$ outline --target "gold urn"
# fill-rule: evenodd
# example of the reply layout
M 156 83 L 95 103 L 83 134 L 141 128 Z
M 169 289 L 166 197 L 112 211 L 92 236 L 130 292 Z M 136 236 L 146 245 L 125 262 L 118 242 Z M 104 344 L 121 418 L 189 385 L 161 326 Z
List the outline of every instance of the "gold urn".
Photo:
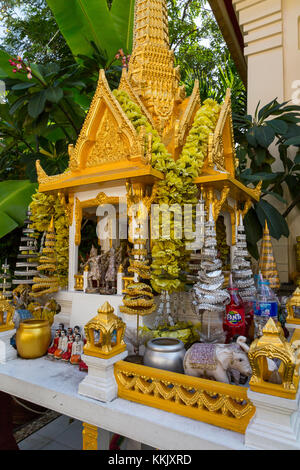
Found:
M 49 347 L 51 340 L 51 330 L 49 322 L 46 320 L 40 320 L 31 319 L 22 321 L 16 333 L 16 344 L 18 353 L 20 357 L 27 359 L 34 359 L 45 355 Z

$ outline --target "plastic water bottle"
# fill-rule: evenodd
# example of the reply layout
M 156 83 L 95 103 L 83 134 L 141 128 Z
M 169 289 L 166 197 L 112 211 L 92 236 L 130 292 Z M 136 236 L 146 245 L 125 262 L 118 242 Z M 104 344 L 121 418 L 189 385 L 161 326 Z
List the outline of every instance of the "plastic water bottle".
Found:
M 258 286 L 259 282 L 263 280 L 263 278 L 261 272 L 257 273 L 259 274 L 254 274 L 254 280 L 256 291 L 258 288 Z
M 255 338 L 263 335 L 262 331 L 264 327 L 271 317 L 276 323 L 278 319 L 278 300 L 275 294 L 270 287 L 268 280 L 263 280 L 262 277 L 258 280 L 257 297 L 253 304 L 254 314 Z

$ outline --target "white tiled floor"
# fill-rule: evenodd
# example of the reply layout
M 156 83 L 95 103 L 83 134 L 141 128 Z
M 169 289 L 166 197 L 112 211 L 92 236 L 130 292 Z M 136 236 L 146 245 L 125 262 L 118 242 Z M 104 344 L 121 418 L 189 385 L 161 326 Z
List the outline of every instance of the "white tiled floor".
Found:
M 61 416 L 27 438 L 22 441 L 18 444 L 20 450 L 78 450 L 82 449 L 82 423 L 76 420 L 72 421 L 68 416 Z
M 20 450 L 82 450 L 82 422 L 75 420 L 73 420 L 66 416 L 61 416 L 27 438 L 20 442 L 18 444 Z M 109 432 L 104 430 L 98 429 L 98 450 L 108 450 L 110 441 L 112 434 Z M 125 439 L 121 447 L 124 450 L 141 450 L 141 444 L 129 439 Z M 151 449 L 150 447 L 142 445 L 142 449 Z

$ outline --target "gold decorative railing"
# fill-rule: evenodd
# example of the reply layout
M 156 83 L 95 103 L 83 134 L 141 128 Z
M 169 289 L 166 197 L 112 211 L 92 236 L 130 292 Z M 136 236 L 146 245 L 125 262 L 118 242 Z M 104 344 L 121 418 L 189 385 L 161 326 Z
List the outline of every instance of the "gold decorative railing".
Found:
M 119 360 L 115 365 L 115 375 L 118 386 L 118 397 L 191 418 L 237 432 L 244 433 L 252 416 L 255 412 L 255 408 L 247 397 L 247 388 L 198 378 L 139 365 Z

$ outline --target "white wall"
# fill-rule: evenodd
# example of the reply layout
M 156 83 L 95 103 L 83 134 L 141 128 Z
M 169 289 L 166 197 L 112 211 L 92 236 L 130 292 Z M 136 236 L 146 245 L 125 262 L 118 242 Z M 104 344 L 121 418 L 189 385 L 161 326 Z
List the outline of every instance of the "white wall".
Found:
M 277 97 L 280 102 L 291 100 L 295 90 L 291 87 L 295 81 L 300 79 L 300 0 L 233 0 L 233 2 L 245 41 L 245 54 L 248 65 L 248 114 L 253 114 L 259 101 L 261 101 L 261 106 Z M 290 230 L 290 239 L 282 238 L 278 241 L 273 240 L 273 246 L 281 281 L 287 282 L 290 275 L 296 270 L 295 251 L 296 236 L 300 235 L 300 212 L 295 208 L 287 219 Z M 280 204 L 280 211 L 284 212 L 284 206 Z M 281 164 L 278 160 L 277 170 Z

